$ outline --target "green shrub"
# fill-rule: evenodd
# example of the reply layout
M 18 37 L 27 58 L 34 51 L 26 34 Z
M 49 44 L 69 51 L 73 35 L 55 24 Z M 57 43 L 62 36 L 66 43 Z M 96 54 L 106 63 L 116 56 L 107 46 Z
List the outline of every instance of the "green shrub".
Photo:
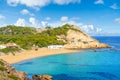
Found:
M 8 76 L 8 77 L 14 80 L 21 80 L 21 79 L 12 74 L 11 74 L 9 75 Z
M 1 49 L 0 52 L 7 53 L 11 52 L 12 53 L 19 51 L 21 50 L 18 48 L 3 48 L 5 49 Z
M 0 67 L 0 71 L 5 71 L 7 69 L 5 67 L 1 66 Z
M 1 61 L 0 60 L 0 65 L 4 65 L 5 64 Z

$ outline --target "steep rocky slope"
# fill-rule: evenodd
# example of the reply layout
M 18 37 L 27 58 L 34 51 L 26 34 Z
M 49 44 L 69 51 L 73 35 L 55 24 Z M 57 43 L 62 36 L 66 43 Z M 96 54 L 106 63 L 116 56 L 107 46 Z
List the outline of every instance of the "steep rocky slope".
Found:
M 109 48 L 110 46 L 106 44 L 102 43 L 101 43 L 97 40 L 91 37 L 85 33 L 80 30 L 77 26 L 71 25 L 73 28 L 74 29 L 70 29 L 67 31 L 67 35 L 59 35 L 58 37 L 60 41 L 60 39 L 67 43 L 64 47 L 66 48 L 73 49 L 86 49 L 101 48 Z
M 45 74 L 41 75 L 37 75 L 37 74 L 32 76 L 31 79 L 29 78 L 30 79 L 27 78 L 27 74 L 25 72 L 21 72 L 14 69 L 16 68 L 13 67 L 5 61 L 1 59 L 0 59 L 0 80 L 48 80 L 52 80 L 52 76 Z
M 6 62 L 0 59 L 0 80 L 27 80 L 26 75 L 26 73 L 24 72 L 20 72 L 16 70 Z

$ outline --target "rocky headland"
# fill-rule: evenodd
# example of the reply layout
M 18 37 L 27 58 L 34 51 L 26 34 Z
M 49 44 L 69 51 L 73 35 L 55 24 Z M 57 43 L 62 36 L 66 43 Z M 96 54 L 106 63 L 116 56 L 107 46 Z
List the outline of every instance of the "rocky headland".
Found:
M 59 40 L 62 40 L 67 43 L 66 45 L 65 43 L 64 48 L 71 49 L 89 49 L 104 48 L 110 48 L 110 46 L 104 43 L 101 43 L 97 40 L 93 38 L 87 34 L 80 30 L 81 29 L 76 26 L 72 25 L 71 24 L 72 28 L 73 29 L 69 29 L 67 32 L 67 35 L 60 35 L 58 36 Z
M 52 76 L 46 74 L 42 75 L 33 75 L 31 79 L 27 78 L 27 74 L 25 72 L 21 72 L 14 69 L 16 68 L 13 67 L 5 61 L 1 59 L 0 60 L 0 80 L 52 80 Z
M 26 73 L 25 72 L 21 72 L 14 69 L 16 68 L 13 67 L 5 61 L 1 59 L 0 60 L 0 80 L 27 80 Z

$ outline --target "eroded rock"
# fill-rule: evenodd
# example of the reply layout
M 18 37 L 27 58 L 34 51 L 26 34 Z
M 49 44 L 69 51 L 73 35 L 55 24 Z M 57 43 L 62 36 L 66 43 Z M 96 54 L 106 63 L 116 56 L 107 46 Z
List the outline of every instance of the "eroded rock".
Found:
M 32 80 L 52 80 L 52 76 L 46 74 L 44 75 L 36 75 L 32 76 Z
M 16 68 L 13 67 L 5 61 L 4 61 L 0 59 L 0 80 L 27 80 L 27 77 L 25 72 L 21 72 L 14 69 Z

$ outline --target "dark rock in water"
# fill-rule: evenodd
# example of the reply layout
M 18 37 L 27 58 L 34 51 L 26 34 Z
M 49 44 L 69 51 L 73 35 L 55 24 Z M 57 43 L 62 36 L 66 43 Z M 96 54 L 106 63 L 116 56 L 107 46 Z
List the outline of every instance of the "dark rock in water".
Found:
M 45 75 L 42 75 L 41 79 L 44 80 L 52 80 L 52 76 L 44 74 Z
M 32 80 L 52 80 L 52 76 L 48 75 L 44 74 L 46 75 L 36 75 L 32 76 Z
M 41 76 L 39 75 L 34 75 L 33 77 L 32 75 L 32 80 L 41 80 Z

